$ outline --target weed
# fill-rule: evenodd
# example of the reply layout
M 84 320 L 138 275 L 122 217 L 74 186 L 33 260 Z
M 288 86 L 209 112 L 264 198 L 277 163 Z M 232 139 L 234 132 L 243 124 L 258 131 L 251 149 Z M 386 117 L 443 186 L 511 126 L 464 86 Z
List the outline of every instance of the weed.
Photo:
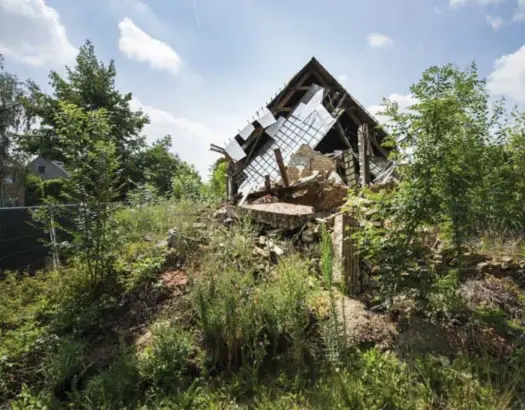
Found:
M 195 355 L 192 335 L 174 324 L 169 325 L 158 325 L 153 331 L 153 343 L 141 355 L 139 363 L 140 370 L 143 378 L 150 385 L 153 390 L 159 390 L 164 394 L 168 394 L 181 391 L 189 386 L 191 361 Z
M 91 410 L 100 409 L 122 409 L 127 408 L 131 409 L 138 405 L 143 388 L 143 383 L 140 375 L 136 358 L 134 352 L 128 348 L 122 348 L 108 368 L 89 380 L 84 388 L 81 392 L 77 391 L 72 396 L 72 403 L 78 408 L 83 408 Z

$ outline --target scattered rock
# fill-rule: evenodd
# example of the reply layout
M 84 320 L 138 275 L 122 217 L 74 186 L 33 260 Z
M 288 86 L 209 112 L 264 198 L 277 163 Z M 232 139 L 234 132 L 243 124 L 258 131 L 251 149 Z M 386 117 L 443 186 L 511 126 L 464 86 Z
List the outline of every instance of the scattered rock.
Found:
M 278 257 L 280 257 L 284 255 L 285 251 L 283 249 L 276 245 L 275 245 L 271 248 L 270 252 L 274 254 Z
M 194 229 L 199 230 L 203 230 L 207 229 L 208 225 L 204 223 L 200 222 L 196 222 L 192 225 Z
M 235 207 L 231 205 L 227 205 L 219 209 L 213 214 L 213 218 L 221 222 L 225 222 L 230 219 L 233 220 L 236 218 L 235 209 Z

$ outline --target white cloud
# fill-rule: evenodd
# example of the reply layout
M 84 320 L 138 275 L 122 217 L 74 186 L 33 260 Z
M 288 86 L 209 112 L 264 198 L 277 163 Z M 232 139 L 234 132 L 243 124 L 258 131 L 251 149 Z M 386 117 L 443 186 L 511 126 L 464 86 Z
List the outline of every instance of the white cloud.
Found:
M 463 6 L 469 4 L 485 5 L 496 4 L 501 2 L 505 0 L 449 0 L 449 3 L 451 7 Z
M 518 0 L 518 2 L 514 13 L 513 18 L 514 21 L 518 21 L 525 22 L 525 0 Z
M 390 46 L 394 44 L 394 41 L 389 37 L 385 35 L 377 33 L 371 33 L 368 37 L 368 45 L 374 48 L 384 48 Z
M 78 50 L 69 42 L 65 28 L 60 21 L 60 17 L 56 10 L 49 6 L 42 0 L 0 0 L 0 53 L 18 62 L 34 66 L 55 65 L 70 63 L 75 57 Z
M 490 15 L 487 15 L 486 17 L 487 23 L 491 26 L 494 31 L 497 31 L 503 26 L 504 22 L 502 18 L 498 17 L 494 17 Z
M 178 74 L 180 68 L 181 60 L 179 56 L 169 45 L 162 41 L 152 37 L 134 24 L 132 20 L 126 17 L 119 24 L 120 33 L 119 44 L 119 49 L 131 59 L 134 59 L 140 62 L 146 62 L 154 69 L 167 71 L 173 74 Z
M 412 105 L 417 103 L 418 100 L 411 94 L 407 94 L 405 95 L 396 93 L 392 93 L 387 99 L 394 102 L 397 102 L 400 110 L 403 111 Z M 380 123 L 388 123 L 388 118 L 380 113 L 384 110 L 384 105 L 375 105 L 367 107 L 368 111 L 375 116 Z
M 148 142 L 151 143 L 160 138 L 168 134 L 172 135 L 173 150 L 184 160 L 194 165 L 205 179 L 208 175 L 209 167 L 217 157 L 217 154 L 213 153 L 209 149 L 211 143 L 222 145 L 228 138 L 236 134 L 235 128 L 230 127 L 234 123 L 239 124 L 237 118 L 231 118 L 227 120 L 228 124 L 214 124 L 213 128 L 201 122 L 183 117 L 177 116 L 170 112 L 143 104 L 139 99 L 133 98 L 130 103 L 130 107 L 134 110 L 142 109 L 142 111 L 150 117 L 150 123 L 144 129 Z M 220 119 L 224 121 L 224 117 Z
M 489 75 L 487 85 L 488 89 L 492 94 L 507 97 L 519 103 L 525 103 L 525 44 L 520 49 L 513 53 L 501 57 L 495 61 L 494 67 L 494 71 Z

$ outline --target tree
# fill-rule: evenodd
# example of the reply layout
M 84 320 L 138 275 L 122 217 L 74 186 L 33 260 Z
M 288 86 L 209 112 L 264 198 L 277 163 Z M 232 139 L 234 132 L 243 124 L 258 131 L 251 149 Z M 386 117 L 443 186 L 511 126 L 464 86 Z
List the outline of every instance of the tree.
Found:
M 203 184 L 200 176 L 193 166 L 186 163 L 182 163 L 182 166 L 178 169 L 176 174 L 172 180 L 172 186 L 173 198 L 176 199 L 196 200 L 202 197 L 203 189 Z
M 384 293 L 391 296 L 401 287 L 416 288 L 424 299 L 439 276 L 433 268 L 435 264 L 426 244 L 428 228 L 437 229 L 441 239 L 447 239 L 455 246 L 457 264 L 461 267 L 462 248 L 467 244 L 469 239 L 479 237 L 487 228 L 500 234 L 513 230 L 522 233 L 525 219 L 524 193 L 525 161 L 525 116 L 516 112 L 513 118 L 508 115 L 502 101 L 491 104 L 484 80 L 478 77 L 477 67 L 473 64 L 464 71 L 453 65 L 428 68 L 420 80 L 410 88 L 416 103 L 402 112 L 395 102 L 386 101 L 385 114 L 390 117 L 389 134 L 395 148 L 394 158 L 405 164 L 397 169 L 401 176 L 401 183 L 394 188 L 376 192 L 364 190 L 359 197 L 349 198 L 347 207 L 357 214 L 362 228 L 358 234 L 361 257 L 378 267 L 377 278 Z
M 226 198 L 227 190 L 227 174 L 228 162 L 224 158 L 220 158 L 211 166 L 210 171 L 210 179 L 207 183 L 202 185 L 202 195 L 212 200 L 222 200 Z
M 137 155 L 137 165 L 142 175 L 137 177 L 137 181 L 148 183 L 155 187 L 162 196 L 167 195 L 171 190 L 173 177 L 181 170 L 184 172 L 190 166 L 170 151 L 172 145 L 171 141 L 171 137 L 168 135 L 155 142 L 152 146 L 140 151 Z
M 11 173 L 14 168 L 16 168 L 17 159 L 14 154 L 13 147 L 15 133 L 21 128 L 24 122 L 24 110 L 21 103 L 21 99 L 24 93 L 24 89 L 16 76 L 4 71 L 2 54 L 0 56 L 0 206 L 4 205 L 4 181 L 8 173 Z
M 227 174 L 228 162 L 223 158 L 221 158 L 216 161 L 212 167 L 211 171 L 211 175 L 209 183 L 209 188 L 213 196 L 223 199 L 226 197 L 227 185 Z
M 137 175 L 135 159 L 135 154 L 146 145 L 141 132 L 144 126 L 149 120 L 141 111 L 135 112 L 128 106 L 132 98 L 131 93 L 123 94 L 115 88 L 116 69 L 113 59 L 106 65 L 97 59 L 92 42 L 86 41 L 79 51 L 74 68 L 65 67 L 67 74 L 65 79 L 53 70 L 50 74 L 50 84 L 53 90 L 51 95 L 44 92 L 34 82 L 28 82 L 29 96 L 23 101 L 29 118 L 39 118 L 40 126 L 36 129 L 25 134 L 20 140 L 21 145 L 29 152 L 33 154 L 40 154 L 49 159 L 64 161 L 68 165 L 66 154 L 77 137 L 71 135 L 71 140 L 65 140 L 59 136 L 57 131 L 58 125 L 57 119 L 60 115 L 64 103 L 71 104 L 88 111 L 105 110 L 108 123 L 113 132 L 107 134 L 108 142 L 115 145 L 116 153 L 121 165 L 121 178 L 124 183 L 124 192 L 129 186 L 128 180 Z
M 84 263 L 87 268 L 91 290 L 94 294 L 110 283 L 111 275 L 114 270 L 112 264 L 117 251 L 118 235 L 114 214 L 115 208 L 111 203 L 118 193 L 115 188 L 115 182 L 118 166 L 116 144 L 111 136 L 113 129 L 111 125 L 109 113 L 103 109 L 87 110 L 65 102 L 59 102 L 55 120 L 57 142 L 64 147 L 62 154 L 70 165 L 70 178 L 65 182 L 64 193 L 69 203 L 78 204 L 73 213 L 76 229 L 67 231 L 73 235 L 73 255 Z
M 422 223 L 437 224 L 449 227 L 455 243 L 461 242 L 477 220 L 474 210 L 480 199 L 485 176 L 492 172 L 489 147 L 498 143 L 492 138 L 493 130 L 500 122 L 502 112 L 498 105 L 491 109 L 485 83 L 478 75 L 476 67 L 473 63 L 467 70 L 463 71 L 452 65 L 431 68 L 425 71 L 420 81 L 411 87 L 411 91 L 417 102 L 403 113 L 395 103 L 387 103 L 386 114 L 392 118 L 391 134 L 409 164 L 405 169 L 402 202 L 407 222 L 413 229 Z

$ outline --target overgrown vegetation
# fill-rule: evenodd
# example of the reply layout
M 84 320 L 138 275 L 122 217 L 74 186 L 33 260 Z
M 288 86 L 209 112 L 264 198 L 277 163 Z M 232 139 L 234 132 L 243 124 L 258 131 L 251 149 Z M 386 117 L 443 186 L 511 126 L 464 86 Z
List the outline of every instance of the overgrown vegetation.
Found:
M 525 299 L 518 255 L 488 263 L 479 244 L 489 238 L 523 238 L 525 117 L 517 113 L 507 117 L 501 104 L 491 109 L 485 89 L 473 66 L 463 72 L 452 66 L 430 68 L 412 90 L 417 103 L 404 113 L 387 103 L 402 183 L 371 188 L 349 198 L 347 207 L 362 224 L 357 234 L 363 271 L 369 278 L 363 299 L 378 312 L 366 311 L 361 326 L 370 318 L 381 318 L 398 331 L 397 338 L 382 346 L 365 340 L 350 344 L 348 321 L 343 286 L 334 278 L 332 245 L 326 224 L 321 227 L 321 242 L 302 249 L 291 240 L 282 256 L 267 257 L 256 250 L 263 228 L 242 219 L 227 225 L 212 219 L 213 201 L 223 196 L 226 164 L 216 163 L 210 184 L 203 184 L 195 170 L 168 152 L 170 140 L 164 138 L 147 151 L 141 150 L 139 134 L 146 117 L 129 110 L 130 95 L 123 96 L 114 89 L 115 66 L 99 63 L 89 42 L 81 49 L 75 70 L 69 70 L 67 80 L 52 74 L 56 96 L 47 96 L 34 85 L 25 104 L 28 111 L 44 119 L 45 130 L 34 131 L 21 146 L 59 154 L 72 174 L 57 195 L 42 189 L 49 211 L 60 197 L 78 205 L 73 212 L 74 228 L 58 225 L 56 214 L 39 215 L 41 221 L 69 231 L 71 240 L 53 251 L 69 256 L 53 270 L 35 275 L 14 272 L 4 277 L 0 289 L 0 402 L 8 402 L 13 409 L 83 408 L 87 409 L 216 408 L 496 409 L 519 408 L 525 404 L 525 343 Z M 137 154 L 146 173 L 133 180 L 134 168 L 121 164 Z M 94 88 L 85 87 L 93 74 Z M 125 199 L 125 204 L 114 205 L 115 199 Z M 129 175 L 123 181 L 118 169 Z M 135 147 L 125 145 L 130 137 Z

